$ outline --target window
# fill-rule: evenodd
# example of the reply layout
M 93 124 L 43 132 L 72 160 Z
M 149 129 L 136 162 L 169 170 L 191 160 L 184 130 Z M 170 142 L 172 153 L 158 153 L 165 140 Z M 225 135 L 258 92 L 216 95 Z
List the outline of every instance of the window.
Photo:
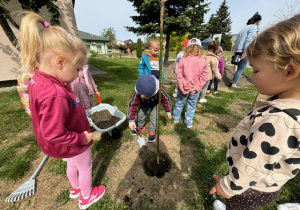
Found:
M 102 46 L 101 45 L 97 45 L 97 52 L 102 54 Z
M 90 50 L 90 45 L 86 45 L 86 49 L 88 53 Z

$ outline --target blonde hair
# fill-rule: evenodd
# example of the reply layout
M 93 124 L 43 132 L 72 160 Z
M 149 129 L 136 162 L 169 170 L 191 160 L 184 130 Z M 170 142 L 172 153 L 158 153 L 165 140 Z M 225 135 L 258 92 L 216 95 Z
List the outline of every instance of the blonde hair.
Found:
M 151 48 L 152 44 L 154 44 L 160 45 L 160 42 L 156 39 L 152 39 L 149 41 L 149 45 Z
M 202 47 L 200 45 L 196 44 L 190 44 L 192 45 L 188 46 L 184 52 L 184 57 L 186 57 L 190 54 L 194 54 L 192 55 L 200 57 L 204 54 L 204 51 Z
M 61 53 L 65 54 L 67 59 L 72 58 L 71 60 L 67 60 L 72 64 L 75 64 L 82 55 L 86 56 L 86 50 L 85 46 L 82 41 L 78 38 L 69 34 L 66 30 L 59 26 L 54 26 L 44 27 L 45 20 L 37 14 L 32 12 L 26 12 L 26 14 L 22 20 L 20 28 L 20 36 L 18 40 L 18 44 L 21 51 L 20 55 L 21 59 L 21 68 L 23 72 L 34 73 L 34 69 L 39 67 L 39 66 L 43 61 L 45 65 L 49 65 L 49 61 L 48 59 L 49 53 Z
M 250 44 L 247 49 L 247 57 L 261 57 L 270 61 L 274 62 L 275 69 L 280 70 L 285 70 L 289 64 L 294 63 L 300 66 L 300 13 L 291 18 L 280 22 L 273 26 L 260 33 Z

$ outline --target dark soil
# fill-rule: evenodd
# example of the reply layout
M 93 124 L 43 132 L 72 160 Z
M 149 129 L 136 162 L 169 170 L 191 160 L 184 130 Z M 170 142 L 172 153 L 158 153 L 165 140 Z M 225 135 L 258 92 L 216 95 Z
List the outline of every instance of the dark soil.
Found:
M 158 176 L 156 177 L 161 178 L 163 177 L 165 173 L 169 171 L 171 167 L 171 161 L 166 157 L 162 155 L 160 156 L 159 161 L 159 165 L 157 162 L 157 155 L 153 155 L 149 157 L 148 157 L 144 163 L 144 168 L 147 175 L 154 176 Z
M 98 112 L 94 112 L 90 117 L 98 128 L 103 129 L 109 128 L 110 127 L 114 125 L 119 121 L 120 121 L 120 118 L 114 116 L 110 114 L 111 113 L 107 110 L 102 110 Z

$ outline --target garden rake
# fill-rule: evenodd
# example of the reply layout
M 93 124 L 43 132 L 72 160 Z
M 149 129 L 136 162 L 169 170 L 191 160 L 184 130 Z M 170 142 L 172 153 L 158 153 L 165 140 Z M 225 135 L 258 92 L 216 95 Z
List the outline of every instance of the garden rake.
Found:
M 16 190 L 10 195 L 7 197 L 5 201 L 8 202 L 14 202 L 21 199 L 25 198 L 25 197 L 33 195 L 35 192 L 35 179 L 39 173 L 43 166 L 47 160 L 49 156 L 47 155 L 45 155 L 45 156 L 34 173 L 30 178 L 29 180 L 24 183 Z

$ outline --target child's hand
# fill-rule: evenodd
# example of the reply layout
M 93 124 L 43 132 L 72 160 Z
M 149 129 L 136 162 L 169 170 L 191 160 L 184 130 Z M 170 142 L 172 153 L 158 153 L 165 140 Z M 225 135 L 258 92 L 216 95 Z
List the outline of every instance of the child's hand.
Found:
M 88 131 L 84 131 L 85 137 L 86 135 L 86 140 L 84 144 L 85 145 L 87 145 L 92 139 L 93 134 L 91 133 L 86 132 Z
M 172 117 L 171 113 L 167 113 L 167 117 L 168 119 L 172 119 Z
M 217 80 L 222 81 L 222 77 L 221 77 Z
M 184 90 L 186 91 L 182 91 L 182 92 L 184 95 L 189 94 L 189 91 L 191 90 Z
M 192 95 L 196 93 L 196 90 L 195 89 L 191 89 L 190 92 L 191 96 Z
M 229 199 L 232 197 L 228 195 L 222 190 L 222 189 L 220 185 L 220 182 L 221 178 L 214 174 L 213 176 L 216 180 L 217 181 L 215 185 L 216 186 L 214 186 L 210 189 L 209 194 L 212 194 L 217 193 L 217 194 L 222 196 L 227 199 Z
M 134 122 L 129 122 L 129 127 L 132 131 L 135 127 L 136 129 L 136 123 Z
M 100 92 L 98 91 L 94 92 L 97 93 L 95 94 L 100 96 Z

